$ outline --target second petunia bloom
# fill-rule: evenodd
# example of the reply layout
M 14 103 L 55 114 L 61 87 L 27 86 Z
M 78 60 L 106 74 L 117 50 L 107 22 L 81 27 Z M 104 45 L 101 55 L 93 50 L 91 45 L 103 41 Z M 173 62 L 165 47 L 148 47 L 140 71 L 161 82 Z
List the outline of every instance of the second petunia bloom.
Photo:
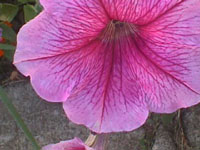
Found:
M 61 141 L 60 143 L 54 144 L 50 144 L 46 146 L 43 147 L 42 150 L 94 150 L 94 149 L 89 147 L 82 142 L 79 138 L 74 138 L 73 140 L 65 141 Z
M 40 0 L 44 10 L 37 17 L 22 27 L 18 35 L 17 42 L 17 49 L 14 59 L 14 63 L 21 73 L 31 78 L 31 82 L 38 95 L 50 102 L 63 102 L 63 107 L 69 119 L 78 124 L 83 124 L 93 131 L 100 133 L 126 131 L 130 131 L 139 127 L 144 123 L 148 116 L 149 112 L 164 113 L 170 113 L 175 111 L 180 108 L 184 108 L 200 103 L 200 0 L 93 0 Z

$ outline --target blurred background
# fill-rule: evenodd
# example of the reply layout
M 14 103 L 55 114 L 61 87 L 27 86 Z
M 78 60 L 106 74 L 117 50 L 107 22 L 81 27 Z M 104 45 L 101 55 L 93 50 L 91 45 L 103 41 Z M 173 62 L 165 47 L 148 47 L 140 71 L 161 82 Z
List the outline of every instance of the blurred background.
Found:
M 21 78 L 21 77 L 12 64 L 14 52 L 15 52 L 16 42 L 16 36 L 20 28 L 26 23 L 35 17 L 41 10 L 42 9 L 37 0 L 0 0 L 0 27 L 2 31 L 2 37 L 0 40 L 0 84 L 4 84 L 10 80 L 15 80 Z

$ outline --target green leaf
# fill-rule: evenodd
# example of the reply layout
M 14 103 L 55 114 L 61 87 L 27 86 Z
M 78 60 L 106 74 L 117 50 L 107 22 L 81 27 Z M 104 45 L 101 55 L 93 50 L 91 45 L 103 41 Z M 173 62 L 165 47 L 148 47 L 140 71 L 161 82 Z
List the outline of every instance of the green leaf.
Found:
M 35 2 L 35 0 L 19 0 L 17 1 L 24 4 L 25 3 L 31 2 Z
M 0 49 L 7 50 L 15 50 L 15 46 L 7 44 L 0 44 Z
M 0 44 L 0 49 L 4 50 L 5 54 L 5 57 L 11 61 L 13 61 L 13 58 L 16 47 L 12 45 L 6 44 Z
M 6 93 L 4 91 L 2 87 L 0 87 L 0 99 L 5 106 L 6 106 L 10 113 L 17 123 L 19 127 L 23 130 L 29 141 L 31 141 L 33 146 L 35 150 L 40 150 L 40 148 L 37 143 L 30 131 L 22 119 L 20 115 L 14 106 L 11 101 L 8 97 Z
M 10 41 L 11 42 L 16 42 L 16 35 L 15 31 L 11 28 L 4 24 L 0 24 L 0 29 L 1 27 L 3 31 L 2 32 L 2 37 L 5 38 L 5 39 Z
M 34 18 L 37 14 L 37 12 L 36 8 L 32 5 L 27 4 L 27 5 L 24 6 L 24 14 L 25 22 L 27 22 Z
M 11 22 L 17 14 L 18 10 L 19 10 L 18 6 L 10 4 L 7 4 L 3 3 L 5 4 L 0 4 L 0 13 L 1 11 L 0 16 L 0 20 L 2 21 L 6 21 Z
M 43 7 L 39 4 L 41 3 L 36 3 L 35 8 L 37 11 L 39 15 L 39 11 L 40 13 L 43 9 Z

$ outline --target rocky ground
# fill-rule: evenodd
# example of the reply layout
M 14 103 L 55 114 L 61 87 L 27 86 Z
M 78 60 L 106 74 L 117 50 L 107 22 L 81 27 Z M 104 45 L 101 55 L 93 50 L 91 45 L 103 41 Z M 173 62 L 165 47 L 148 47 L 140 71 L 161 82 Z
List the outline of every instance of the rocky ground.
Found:
M 112 134 L 109 140 L 108 150 L 200 150 L 200 105 L 191 108 L 182 110 L 170 115 L 151 114 L 146 124 L 142 127 L 132 132 Z M 51 143 L 55 143 L 64 140 L 71 139 L 74 137 L 79 137 L 84 140 L 86 139 L 89 132 L 85 127 L 75 125 L 67 119 L 62 109 L 61 104 L 55 104 L 46 102 L 38 97 L 27 80 L 21 80 L 23 81 L 11 82 L 4 87 L 13 103 L 15 105 L 37 140 L 41 146 Z M 25 137 L 21 130 L 17 126 L 2 103 L 0 101 L 0 150 L 33 150 L 30 142 Z

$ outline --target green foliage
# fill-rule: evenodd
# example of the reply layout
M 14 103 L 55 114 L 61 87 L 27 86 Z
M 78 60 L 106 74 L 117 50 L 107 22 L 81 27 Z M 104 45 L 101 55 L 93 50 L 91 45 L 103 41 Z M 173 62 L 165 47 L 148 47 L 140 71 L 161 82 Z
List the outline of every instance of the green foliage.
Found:
M 18 0 L 18 2 L 23 3 L 35 2 L 35 0 Z
M 14 43 L 16 43 L 16 33 L 13 29 L 8 26 L 4 24 L 0 24 L 0 29 L 1 27 L 3 31 L 2 34 L 3 38 L 5 39 L 6 43 L 0 43 L 0 50 L 3 50 L 5 54 L 4 56 L 9 60 L 12 62 L 15 49 Z
M 2 35 L 4 39 L 9 41 L 10 42 L 16 42 L 16 33 L 13 29 L 13 28 L 10 27 L 5 24 L 1 23 L 3 24 L 0 24 L 0 28 L 3 30 Z
M 5 3 L 6 1 L 4 3 L 0 3 L 0 28 L 3 30 L 2 35 L 4 42 L 0 41 L 0 50 L 3 50 L 4 52 L 4 56 L 2 57 L 5 57 L 12 62 L 15 49 L 16 41 L 16 32 L 18 32 L 20 26 L 21 26 L 29 21 L 39 14 L 42 9 L 42 8 L 40 5 L 38 0 L 14 0 L 12 4 L 10 3 Z
M 3 49 L 5 53 L 5 57 L 9 60 L 12 61 L 13 59 L 14 52 L 15 50 L 15 46 L 14 46 L 7 44 L 0 44 L 0 49 Z
M 16 5 L 8 4 L 0 4 L 0 13 L 1 11 L 0 16 L 0 20 L 2 21 L 6 21 L 11 22 L 17 14 L 17 13 L 19 9 L 20 8 Z
M 37 14 L 38 13 L 36 8 L 32 5 L 27 4 L 26 6 L 25 4 L 23 10 L 24 8 L 24 16 L 25 22 L 27 22 L 34 18 Z

